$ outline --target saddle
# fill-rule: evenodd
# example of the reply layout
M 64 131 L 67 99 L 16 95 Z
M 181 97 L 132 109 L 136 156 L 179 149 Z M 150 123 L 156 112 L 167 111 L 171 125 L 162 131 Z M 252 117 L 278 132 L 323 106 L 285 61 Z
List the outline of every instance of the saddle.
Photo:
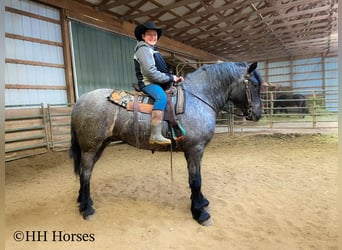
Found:
M 184 139 L 186 132 L 179 122 L 176 115 L 184 113 L 185 107 L 185 98 L 183 86 L 181 85 L 173 86 L 165 91 L 167 95 L 167 104 L 166 109 L 164 113 L 164 120 L 167 121 L 170 127 L 172 139 L 178 141 Z M 135 113 L 139 112 L 144 113 L 151 114 L 153 109 L 154 99 L 142 92 L 140 90 L 137 84 L 132 84 L 135 91 L 118 90 L 114 89 L 108 98 L 109 101 Z M 135 116 L 134 116 L 137 121 L 136 114 Z

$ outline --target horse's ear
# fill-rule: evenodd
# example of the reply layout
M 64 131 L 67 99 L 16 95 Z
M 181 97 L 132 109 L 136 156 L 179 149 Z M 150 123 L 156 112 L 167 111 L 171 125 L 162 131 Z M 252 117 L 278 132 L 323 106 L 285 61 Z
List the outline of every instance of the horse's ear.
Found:
M 257 62 L 253 62 L 255 63 L 252 63 L 249 67 L 247 72 L 250 74 L 251 73 L 257 68 Z

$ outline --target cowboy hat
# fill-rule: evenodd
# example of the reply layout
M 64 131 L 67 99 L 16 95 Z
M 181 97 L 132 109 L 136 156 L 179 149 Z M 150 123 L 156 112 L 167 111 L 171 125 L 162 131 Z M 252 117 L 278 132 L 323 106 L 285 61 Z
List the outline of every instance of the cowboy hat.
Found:
M 142 41 L 142 34 L 143 34 L 148 30 L 155 30 L 157 32 L 158 40 L 161 37 L 162 33 L 162 28 L 160 28 L 156 27 L 154 23 L 150 21 L 147 22 L 143 24 L 137 25 L 134 32 L 135 34 L 135 36 L 138 41 Z

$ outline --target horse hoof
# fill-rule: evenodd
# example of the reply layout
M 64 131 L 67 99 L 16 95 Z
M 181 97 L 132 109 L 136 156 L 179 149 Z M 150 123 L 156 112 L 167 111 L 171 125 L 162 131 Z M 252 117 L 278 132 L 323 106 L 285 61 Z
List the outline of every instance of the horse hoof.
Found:
M 93 219 L 95 216 L 95 214 L 93 214 L 87 215 L 83 214 L 83 219 L 87 221 L 89 221 L 93 220 Z
M 204 224 L 202 223 L 204 223 L 210 219 L 210 215 L 203 207 L 200 211 L 200 215 L 197 219 L 198 223 L 202 225 Z
M 95 214 L 95 209 L 91 207 L 86 209 L 82 212 L 83 218 L 83 219 L 88 220 Z
M 83 219 L 86 220 L 91 220 L 95 215 L 94 216 L 95 212 L 94 210 L 94 212 L 89 214 L 90 213 L 85 213 L 84 211 L 83 215 Z
M 200 224 L 203 226 L 211 226 L 213 224 L 211 218 L 208 219 Z

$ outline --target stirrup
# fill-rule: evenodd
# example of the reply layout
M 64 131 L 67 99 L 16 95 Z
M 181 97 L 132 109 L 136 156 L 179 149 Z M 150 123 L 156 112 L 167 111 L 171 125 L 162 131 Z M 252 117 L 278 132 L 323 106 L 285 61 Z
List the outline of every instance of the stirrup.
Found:
M 175 126 L 171 127 L 171 131 L 172 139 L 176 141 L 176 142 L 185 139 L 186 134 L 186 130 L 183 128 L 179 122 L 177 122 L 177 124 Z M 177 129 L 177 133 L 176 131 Z

